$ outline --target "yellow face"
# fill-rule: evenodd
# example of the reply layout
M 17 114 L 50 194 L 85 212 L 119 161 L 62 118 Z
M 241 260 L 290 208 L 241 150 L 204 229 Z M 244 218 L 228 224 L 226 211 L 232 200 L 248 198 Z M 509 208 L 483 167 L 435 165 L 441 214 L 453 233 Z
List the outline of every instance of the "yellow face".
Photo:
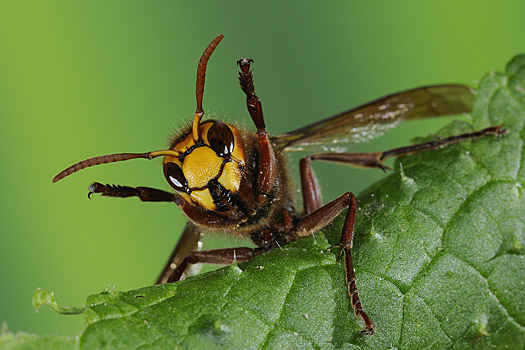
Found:
M 164 171 L 166 178 L 172 187 L 188 202 L 199 205 L 205 209 L 223 212 L 230 210 L 236 202 L 245 164 L 244 145 L 240 134 L 235 128 L 220 121 L 211 120 L 203 123 L 199 127 L 199 140 L 195 142 L 191 133 L 172 148 L 180 154 L 178 157 L 168 155 L 164 159 Z

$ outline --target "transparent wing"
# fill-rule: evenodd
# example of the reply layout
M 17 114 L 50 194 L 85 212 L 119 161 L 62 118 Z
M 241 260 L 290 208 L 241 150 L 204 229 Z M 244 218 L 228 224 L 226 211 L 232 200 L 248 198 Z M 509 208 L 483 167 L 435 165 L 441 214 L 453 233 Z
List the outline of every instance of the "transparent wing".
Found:
M 326 150 L 337 151 L 342 143 L 360 142 L 371 139 L 382 134 L 386 130 L 395 126 L 398 122 L 406 120 L 457 114 L 466 113 L 472 110 L 474 98 L 474 91 L 469 87 L 461 85 L 437 85 L 418 88 L 390 95 L 317 122 L 310 124 L 290 132 L 271 138 L 276 148 L 287 150 L 302 150 L 309 146 L 326 145 Z

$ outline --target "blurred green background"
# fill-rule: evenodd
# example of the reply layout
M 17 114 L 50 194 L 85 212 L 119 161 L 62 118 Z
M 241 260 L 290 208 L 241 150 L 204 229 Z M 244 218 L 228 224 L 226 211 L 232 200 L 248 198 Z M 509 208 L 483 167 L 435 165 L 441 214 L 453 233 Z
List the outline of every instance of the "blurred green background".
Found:
M 87 199 L 87 185 L 93 181 L 168 189 L 159 161 L 138 160 L 91 168 L 53 185 L 50 180 L 65 167 L 89 157 L 118 152 L 141 152 L 165 148 L 167 135 L 176 129 L 177 124 L 193 116 L 196 64 L 205 47 L 218 33 L 226 36 L 208 65 L 204 108 L 215 115 L 237 120 L 249 120 L 242 92 L 238 87 L 236 62 L 242 55 L 255 59 L 255 86 L 264 106 L 269 132 L 278 134 L 390 93 L 427 84 L 458 82 L 475 86 L 482 75 L 491 70 L 502 70 L 514 54 L 525 51 L 525 1 L 505 1 L 375 2 L 367 4 L 349 1 L 316 2 L 240 1 L 143 2 L 133 1 L 4 1 L 0 3 L 0 135 L 2 176 L 0 190 L 0 322 L 7 322 L 10 330 L 71 335 L 82 328 L 83 317 L 61 317 L 44 308 L 37 314 L 31 306 L 31 295 L 39 287 L 54 291 L 60 305 L 82 305 L 87 295 L 102 291 L 108 284 L 124 291 L 152 284 L 171 251 L 185 222 L 179 209 L 173 204 L 102 198 Z M 328 200 L 349 189 L 357 193 L 384 175 L 379 171 L 352 170 L 338 165 L 315 165 Z M 353 150 L 375 150 L 407 144 L 411 138 L 437 131 L 446 120 L 405 123 L 379 140 Z M 208 238 L 207 248 L 220 244 L 217 238 Z

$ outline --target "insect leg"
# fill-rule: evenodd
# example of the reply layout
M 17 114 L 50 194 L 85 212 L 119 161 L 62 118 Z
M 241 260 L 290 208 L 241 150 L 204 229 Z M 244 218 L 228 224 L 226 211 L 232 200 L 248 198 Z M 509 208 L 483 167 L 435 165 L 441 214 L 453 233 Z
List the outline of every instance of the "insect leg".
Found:
M 316 210 L 322 206 L 322 201 L 320 189 L 317 179 L 311 165 L 311 160 L 309 157 L 305 157 L 300 160 L 300 172 L 302 195 L 303 199 L 303 203 L 305 215 L 309 214 Z
M 250 69 L 250 65 L 254 60 L 243 58 L 237 62 L 241 70 L 239 73 L 239 81 L 242 89 L 247 97 L 246 101 L 248 110 L 257 130 L 256 136 L 259 150 L 259 173 L 257 181 L 258 189 L 261 194 L 267 194 L 273 188 L 277 174 L 277 163 L 273 148 L 267 130 L 266 132 L 261 102 L 255 93 L 252 71 Z
M 348 209 L 339 243 L 337 245 L 340 249 L 339 257 L 343 252 L 345 256 L 346 282 L 348 286 L 348 293 L 351 298 L 356 318 L 359 317 L 365 322 L 365 330 L 362 332 L 372 335 L 374 332 L 375 326 L 373 322 L 363 309 L 358 293 L 351 252 L 353 241 L 356 210 L 357 204 L 355 196 L 349 191 L 326 205 L 321 206 L 320 190 L 314 173 L 311 164 L 311 159 L 304 157 L 300 163 L 300 170 L 303 198 L 305 209 L 305 215 L 297 225 L 292 229 L 288 238 L 291 241 L 301 237 L 309 235 L 325 226 L 347 207 Z
M 99 193 L 103 196 L 124 198 L 137 196 L 142 201 L 165 202 L 173 202 L 175 199 L 175 195 L 169 192 L 147 187 L 132 187 L 116 185 L 104 185 L 95 181 L 89 187 L 88 197 L 90 198 L 93 193 Z
M 380 159 L 381 162 L 390 157 L 398 156 L 402 156 L 445 147 L 452 144 L 467 140 L 471 140 L 485 137 L 489 135 L 495 135 L 500 136 L 506 133 L 508 131 L 500 126 L 492 126 L 481 130 L 470 133 L 466 133 L 449 137 L 447 138 L 434 140 L 422 143 L 390 150 L 382 152 Z
M 189 264 L 206 263 L 224 265 L 231 265 L 234 261 L 241 262 L 246 262 L 270 249 L 269 247 L 252 248 L 244 247 L 237 248 L 230 248 L 202 251 L 197 251 L 191 252 L 171 274 L 165 283 L 170 283 L 179 281 L 184 271 L 185 271 Z
M 500 126 L 492 126 L 475 132 L 462 134 L 413 145 L 393 149 L 382 152 L 366 153 L 329 153 L 315 154 L 308 157 L 312 160 L 320 160 L 348 164 L 358 167 L 371 168 L 378 168 L 384 170 L 391 169 L 381 163 L 388 158 L 398 156 L 403 156 L 426 151 L 442 148 L 462 141 L 476 139 L 492 135 L 500 136 L 506 133 L 506 129 L 504 129 Z

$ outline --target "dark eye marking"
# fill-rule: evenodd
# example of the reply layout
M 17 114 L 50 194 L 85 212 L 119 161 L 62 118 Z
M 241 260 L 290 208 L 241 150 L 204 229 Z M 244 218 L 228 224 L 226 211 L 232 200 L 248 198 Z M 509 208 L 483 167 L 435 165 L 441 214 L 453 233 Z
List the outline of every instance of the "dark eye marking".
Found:
M 208 129 L 207 136 L 208 141 L 210 146 L 218 155 L 222 157 L 229 156 L 233 152 L 234 146 L 234 137 L 233 133 L 229 127 L 225 123 L 218 121 L 214 121 L 212 126 Z
M 164 173 L 167 180 L 174 189 L 181 192 L 187 192 L 187 181 L 182 170 L 176 163 L 171 162 L 164 164 Z

